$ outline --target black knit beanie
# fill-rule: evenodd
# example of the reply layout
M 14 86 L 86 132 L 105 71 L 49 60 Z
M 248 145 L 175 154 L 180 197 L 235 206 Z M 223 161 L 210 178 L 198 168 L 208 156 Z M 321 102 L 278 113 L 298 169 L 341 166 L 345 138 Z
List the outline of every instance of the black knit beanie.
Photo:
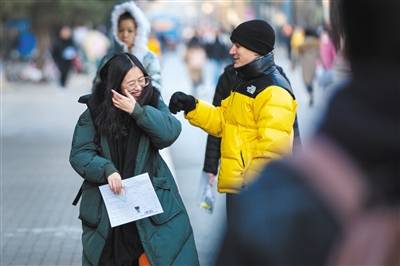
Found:
M 248 49 L 258 53 L 258 54 L 263 55 L 267 54 L 273 50 L 275 42 L 275 33 L 273 29 L 266 21 L 262 20 L 251 20 L 240 24 L 233 30 L 230 38 L 233 43 L 238 43 Z

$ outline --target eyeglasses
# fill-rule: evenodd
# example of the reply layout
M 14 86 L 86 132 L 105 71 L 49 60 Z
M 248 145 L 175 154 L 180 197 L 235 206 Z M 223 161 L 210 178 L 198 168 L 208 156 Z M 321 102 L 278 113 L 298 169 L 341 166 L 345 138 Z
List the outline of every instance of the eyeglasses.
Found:
M 143 88 L 144 87 L 145 87 L 150 84 L 151 78 L 148 76 L 144 76 L 140 78 L 137 78 L 139 79 L 129 81 L 127 84 L 129 87 L 136 87 L 138 85 Z

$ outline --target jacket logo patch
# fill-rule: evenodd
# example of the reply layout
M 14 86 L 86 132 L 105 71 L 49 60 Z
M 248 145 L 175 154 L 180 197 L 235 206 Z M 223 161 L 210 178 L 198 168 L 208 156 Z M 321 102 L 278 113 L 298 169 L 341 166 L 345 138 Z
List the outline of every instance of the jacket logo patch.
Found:
M 248 93 L 253 94 L 255 93 L 256 89 L 257 88 L 253 85 L 250 85 L 252 86 L 249 86 L 246 88 Z

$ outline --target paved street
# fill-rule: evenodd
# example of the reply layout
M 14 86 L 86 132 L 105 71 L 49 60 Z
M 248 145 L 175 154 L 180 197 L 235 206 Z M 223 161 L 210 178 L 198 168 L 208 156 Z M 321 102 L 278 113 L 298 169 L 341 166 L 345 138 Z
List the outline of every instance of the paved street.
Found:
M 53 84 L 6 83 L 2 79 L 1 90 L 1 257 L 0 265 L 80 265 L 81 249 L 80 237 L 81 231 L 78 215 L 78 207 L 73 207 L 71 203 L 81 184 L 81 179 L 70 167 L 68 159 L 73 129 L 79 115 L 86 107 L 76 102 L 79 96 L 88 92 L 90 87 L 92 76 L 76 75 L 71 78 L 68 90 L 62 92 Z M 201 265 L 211 265 L 225 225 L 225 215 L 224 196 L 218 194 L 216 210 L 211 216 L 198 207 L 199 186 L 205 147 L 206 134 L 200 130 L 189 125 L 181 114 L 177 116 L 182 122 L 183 131 L 176 143 L 165 154 L 173 164 L 182 196 L 189 213 L 195 233 L 196 242 L 200 257 Z M 165 54 L 162 63 L 163 67 L 164 99 L 167 103 L 173 91 L 180 90 L 191 92 L 185 67 L 180 57 L 175 54 Z M 278 51 L 277 62 L 287 70 L 300 105 L 299 112 L 299 122 L 303 137 L 307 138 L 316 125 L 314 117 L 321 112 L 320 106 L 311 111 L 304 103 L 307 101 L 298 68 L 295 72 L 289 72 L 289 64 Z M 199 93 L 200 98 L 211 100 L 213 93 L 212 88 L 205 86 Z M 317 92 L 317 105 L 322 96 Z
M 78 208 L 72 207 L 71 202 L 80 185 L 80 180 L 69 165 L 68 158 L 73 128 L 77 118 L 84 107 L 76 102 L 77 96 L 87 91 L 90 80 L 82 75 L 71 79 L 71 89 L 62 94 L 53 85 L 43 84 L 5 84 L 2 88 L 2 150 L 2 239 L 2 265 L 80 265 L 81 246 L 80 241 L 80 224 L 77 218 Z

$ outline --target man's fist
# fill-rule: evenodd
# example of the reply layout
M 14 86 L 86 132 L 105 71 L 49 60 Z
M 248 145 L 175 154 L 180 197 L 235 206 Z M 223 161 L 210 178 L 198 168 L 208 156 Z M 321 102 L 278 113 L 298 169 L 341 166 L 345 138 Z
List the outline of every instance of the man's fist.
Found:
M 183 110 L 186 114 L 196 108 L 196 101 L 194 97 L 190 95 L 188 95 L 182 92 L 175 92 L 171 97 L 169 104 L 169 108 L 171 112 L 171 113 L 175 114 L 178 112 Z

